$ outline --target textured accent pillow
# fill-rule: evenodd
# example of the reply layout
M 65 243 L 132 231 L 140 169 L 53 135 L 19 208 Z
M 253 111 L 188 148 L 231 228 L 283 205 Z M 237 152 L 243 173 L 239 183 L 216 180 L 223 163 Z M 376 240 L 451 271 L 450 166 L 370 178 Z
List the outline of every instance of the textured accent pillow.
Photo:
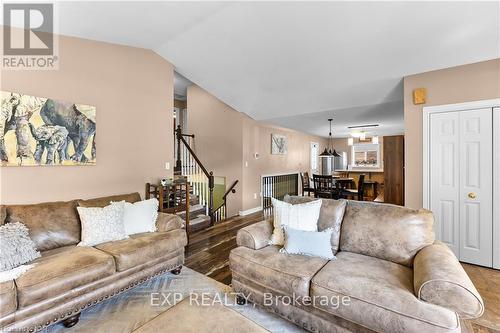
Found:
M 156 222 L 158 215 L 158 211 L 159 203 L 156 198 L 152 198 L 147 200 L 135 202 L 135 203 L 124 202 L 125 207 L 124 216 L 124 221 L 125 233 L 128 235 L 147 232 L 156 232 Z
M 317 225 L 321 207 L 322 201 L 318 200 L 301 204 L 294 205 L 272 198 L 273 212 L 273 218 L 274 228 L 270 243 L 273 245 L 283 245 L 285 240 L 283 230 L 283 226 L 288 226 L 298 230 L 311 231 L 317 231 L 318 227 Z
M 24 224 L 17 222 L 13 222 L 0 226 L 0 271 L 4 271 L 13 269 L 21 265 L 31 261 L 41 256 L 39 251 L 36 250 L 35 243 L 29 238 L 29 230 Z
M 332 248 L 335 255 L 338 251 L 339 247 L 341 226 L 346 207 L 347 200 L 341 199 L 337 200 L 333 199 L 320 199 L 322 202 L 318 223 L 318 231 L 326 230 L 333 227 L 334 231 L 331 240 Z M 287 195 L 283 198 L 285 202 L 293 204 L 298 204 L 306 202 L 310 202 L 317 199 L 311 197 L 291 196 Z
M 92 246 L 106 242 L 129 238 L 125 232 L 124 219 L 125 202 L 114 202 L 104 208 L 96 207 L 76 207 L 80 216 L 81 224 L 82 228 L 81 233 L 81 240 L 78 246 Z
M 332 250 L 330 240 L 334 231 L 332 228 L 319 232 L 298 230 L 285 226 L 283 228 L 285 236 L 285 242 L 284 247 L 279 251 L 282 253 L 303 255 L 320 257 L 324 259 L 331 260 L 336 258 Z

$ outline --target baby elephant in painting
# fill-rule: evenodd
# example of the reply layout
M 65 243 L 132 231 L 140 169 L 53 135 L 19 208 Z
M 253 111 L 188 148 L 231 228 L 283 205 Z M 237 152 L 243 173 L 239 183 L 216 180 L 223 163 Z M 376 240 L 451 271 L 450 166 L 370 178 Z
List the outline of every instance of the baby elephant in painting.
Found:
M 66 151 L 68 136 L 68 131 L 65 127 L 59 126 L 45 125 L 35 128 L 33 124 L 29 123 L 32 135 L 37 140 L 37 144 L 34 155 L 35 163 L 40 164 L 45 148 L 47 151 L 46 164 L 53 164 L 55 160 L 55 154 L 57 151 L 59 158 L 59 163 L 65 160 L 67 160 Z

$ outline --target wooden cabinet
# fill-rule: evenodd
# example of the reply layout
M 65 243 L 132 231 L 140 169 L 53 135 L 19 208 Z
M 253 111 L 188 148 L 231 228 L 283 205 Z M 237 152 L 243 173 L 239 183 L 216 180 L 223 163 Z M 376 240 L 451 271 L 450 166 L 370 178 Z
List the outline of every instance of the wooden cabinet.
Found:
M 383 139 L 384 182 L 384 202 L 399 205 L 404 205 L 404 135 L 397 135 L 395 136 L 384 136 Z

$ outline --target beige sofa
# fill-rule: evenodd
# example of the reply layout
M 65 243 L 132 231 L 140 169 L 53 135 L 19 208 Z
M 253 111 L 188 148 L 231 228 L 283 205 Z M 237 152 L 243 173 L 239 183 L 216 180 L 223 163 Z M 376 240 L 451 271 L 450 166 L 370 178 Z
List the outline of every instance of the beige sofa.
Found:
M 235 291 L 245 296 L 237 299 L 242 304 L 248 299 L 312 332 L 460 332 L 459 319 L 475 318 L 482 315 L 484 307 L 481 297 L 456 258 L 446 245 L 434 241 L 433 216 L 428 210 L 414 210 L 397 206 L 368 202 L 323 199 L 318 225 L 320 230 L 332 227 L 338 231 L 332 238 L 332 248 L 338 251 L 336 260 L 329 261 L 321 258 L 279 253 L 278 247 L 267 245 L 273 229 L 272 221 L 268 220 L 241 229 L 237 236 L 238 247 L 230 253 L 230 266 L 233 278 L 232 285 Z M 312 198 L 290 197 L 286 200 L 295 204 Z M 314 298 L 321 300 L 327 298 L 328 302 L 313 302 Z M 298 302 L 290 302 L 293 296 Z
M 138 193 L 122 195 L 86 200 L 77 200 L 66 202 L 56 202 L 27 205 L 14 205 L 0 206 L 0 224 L 19 221 L 28 226 L 31 237 L 43 255 L 34 261 L 35 266 L 20 277 L 14 281 L 0 283 L 0 330 L 33 332 L 60 321 L 67 327 L 75 325 L 82 310 L 138 285 L 155 276 L 167 271 L 179 274 L 184 260 L 184 247 L 187 243 L 183 222 L 178 216 L 160 213 L 157 220 L 157 232 L 131 235 L 129 239 L 100 244 L 94 247 L 79 247 L 81 226 L 76 206 L 103 207 L 114 201 L 125 200 L 129 202 L 135 202 L 141 199 Z

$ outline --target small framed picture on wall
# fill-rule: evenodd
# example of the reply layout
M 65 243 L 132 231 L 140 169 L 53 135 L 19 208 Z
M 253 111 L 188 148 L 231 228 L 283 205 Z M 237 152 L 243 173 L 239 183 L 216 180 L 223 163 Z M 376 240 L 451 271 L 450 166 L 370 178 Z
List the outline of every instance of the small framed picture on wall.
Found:
M 287 137 L 283 135 L 277 134 L 271 134 L 271 154 L 276 155 L 286 155 L 287 153 Z

